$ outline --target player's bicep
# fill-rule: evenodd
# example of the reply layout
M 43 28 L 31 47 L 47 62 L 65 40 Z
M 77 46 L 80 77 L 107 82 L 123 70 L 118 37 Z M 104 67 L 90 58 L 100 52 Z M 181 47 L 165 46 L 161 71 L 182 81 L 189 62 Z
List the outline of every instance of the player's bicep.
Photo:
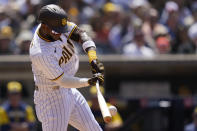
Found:
M 41 71 L 46 77 L 47 78 L 51 80 L 55 80 L 60 77 L 63 73 L 63 71 L 61 67 L 59 65 L 57 60 L 52 56 L 37 56 L 34 61 L 38 69 L 42 70 Z
M 81 43 L 80 41 L 81 41 L 79 32 L 78 27 L 76 27 L 70 37 L 71 40 Z

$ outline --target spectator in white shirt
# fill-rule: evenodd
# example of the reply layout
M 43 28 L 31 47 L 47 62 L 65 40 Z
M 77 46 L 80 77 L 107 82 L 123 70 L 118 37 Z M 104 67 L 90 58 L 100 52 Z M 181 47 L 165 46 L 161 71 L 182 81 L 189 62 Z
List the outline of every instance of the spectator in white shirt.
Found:
M 147 46 L 146 47 L 146 43 L 144 39 L 144 35 L 141 29 L 140 27 L 140 29 L 136 29 L 134 33 L 134 41 L 124 46 L 123 50 L 123 54 L 128 55 L 135 56 L 150 57 L 154 56 L 155 54 L 153 50 Z

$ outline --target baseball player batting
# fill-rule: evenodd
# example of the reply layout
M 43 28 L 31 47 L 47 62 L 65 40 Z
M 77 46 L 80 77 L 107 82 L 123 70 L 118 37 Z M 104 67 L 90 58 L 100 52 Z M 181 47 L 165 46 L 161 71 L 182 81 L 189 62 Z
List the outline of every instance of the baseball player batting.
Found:
M 93 115 L 85 99 L 81 94 L 76 88 L 78 88 L 95 85 L 97 80 L 99 81 L 99 84 L 103 84 L 104 80 L 103 72 L 104 68 L 103 64 L 98 61 L 96 53 L 96 49 L 95 44 L 89 36 L 82 30 L 78 26 L 71 22 L 67 21 L 67 15 L 65 11 L 60 7 L 56 5 L 52 4 L 51 5 L 47 5 L 41 8 L 38 19 L 41 22 L 37 28 L 30 46 L 30 57 L 32 64 L 32 70 L 34 75 L 34 79 L 36 87 L 34 94 L 34 100 L 37 117 L 42 124 L 43 131 L 66 131 L 69 124 L 82 131 L 100 131 L 102 130 Z M 80 78 L 74 76 L 78 69 L 79 60 L 76 54 L 74 45 L 73 45 L 72 41 L 76 41 L 76 42 L 81 44 L 85 52 L 88 54 L 89 60 L 93 74 L 93 78 Z

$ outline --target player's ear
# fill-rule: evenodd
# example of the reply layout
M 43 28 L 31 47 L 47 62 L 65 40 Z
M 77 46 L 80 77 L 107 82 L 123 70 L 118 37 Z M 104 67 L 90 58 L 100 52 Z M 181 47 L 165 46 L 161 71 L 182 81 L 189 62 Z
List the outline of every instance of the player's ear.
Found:
M 46 24 L 42 23 L 41 26 L 42 28 L 46 30 L 48 28 Z
M 43 22 L 41 26 L 44 31 L 49 32 L 50 32 L 50 28 L 45 24 Z

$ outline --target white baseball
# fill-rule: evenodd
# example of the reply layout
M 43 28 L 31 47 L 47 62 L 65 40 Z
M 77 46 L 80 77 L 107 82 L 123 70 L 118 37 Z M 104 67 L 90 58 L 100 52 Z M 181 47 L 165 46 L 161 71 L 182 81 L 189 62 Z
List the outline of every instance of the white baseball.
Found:
M 110 112 L 110 113 L 112 116 L 116 115 L 117 111 L 117 108 L 114 106 L 110 106 L 108 107 Z

